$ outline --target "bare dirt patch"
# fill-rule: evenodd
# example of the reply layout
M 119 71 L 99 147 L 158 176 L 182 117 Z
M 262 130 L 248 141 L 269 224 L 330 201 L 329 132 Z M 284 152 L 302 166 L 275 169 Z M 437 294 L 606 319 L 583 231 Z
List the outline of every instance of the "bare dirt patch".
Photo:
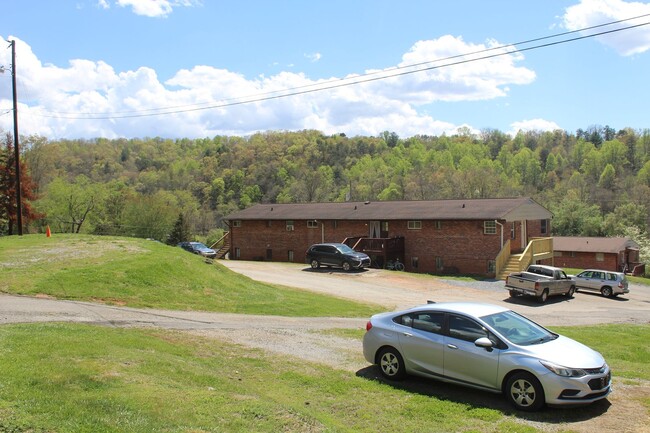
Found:
M 12 254 L 11 261 L 0 262 L 0 268 L 5 267 L 17 269 L 24 268 L 40 263 L 56 263 L 70 261 L 71 259 L 90 258 L 96 258 L 113 253 L 118 250 L 141 253 L 148 251 L 135 245 L 130 241 L 116 239 L 114 240 L 80 241 L 72 241 L 68 243 L 51 246 L 44 245 L 42 248 L 36 249 L 32 248 L 18 249 Z

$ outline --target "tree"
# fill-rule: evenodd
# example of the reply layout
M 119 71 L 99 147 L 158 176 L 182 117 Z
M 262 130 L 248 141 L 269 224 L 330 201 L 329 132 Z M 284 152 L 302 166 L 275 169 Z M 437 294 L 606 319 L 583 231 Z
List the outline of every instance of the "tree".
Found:
M 599 188 L 609 189 L 613 189 L 615 185 L 616 172 L 612 164 L 607 164 L 600 177 L 598 184 Z
M 189 226 L 185 220 L 182 213 L 180 213 L 176 221 L 172 230 L 167 239 L 167 244 L 172 246 L 182 242 L 188 241 L 191 235 L 190 231 Z
M 554 234 L 560 236 L 597 236 L 601 235 L 601 225 L 602 219 L 600 215 L 600 211 L 597 205 L 590 205 L 579 200 L 576 194 L 570 193 L 556 206 L 550 210 L 554 213 L 553 226 Z
M 46 220 L 48 224 L 54 226 L 61 232 L 80 233 L 85 222 L 100 200 L 99 193 L 100 188 L 98 184 L 93 184 L 85 175 L 80 175 L 71 183 L 62 178 L 56 178 L 49 184 L 43 198 L 38 204 L 39 208 L 46 212 L 47 216 Z
M 642 232 L 646 231 L 648 211 L 646 207 L 642 205 L 634 203 L 624 203 L 617 206 L 614 211 L 606 215 L 604 219 L 603 226 L 604 235 L 609 236 L 621 236 L 625 234 L 628 227 L 636 227 Z
M 18 218 L 18 214 L 16 180 L 16 169 L 13 136 L 8 133 L 5 136 L 4 144 L 0 149 L 0 233 L 13 234 L 17 224 Z M 20 166 L 20 171 L 21 213 L 23 226 L 27 226 L 32 221 L 42 218 L 42 215 L 34 211 L 31 204 L 37 197 L 35 192 L 37 188 L 29 175 L 28 168 L 25 162 L 21 159 Z

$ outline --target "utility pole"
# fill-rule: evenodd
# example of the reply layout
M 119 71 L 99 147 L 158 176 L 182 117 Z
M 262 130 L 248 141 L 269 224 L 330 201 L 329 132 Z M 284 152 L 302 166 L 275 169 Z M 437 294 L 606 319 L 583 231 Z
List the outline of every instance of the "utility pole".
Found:
M 11 40 L 10 44 L 12 51 L 12 63 L 11 67 L 13 96 L 13 110 L 14 132 L 14 147 L 16 195 L 17 207 L 16 206 L 18 235 L 23 236 L 22 213 L 21 182 L 20 167 L 19 137 L 18 136 L 18 116 L 16 76 L 15 40 Z

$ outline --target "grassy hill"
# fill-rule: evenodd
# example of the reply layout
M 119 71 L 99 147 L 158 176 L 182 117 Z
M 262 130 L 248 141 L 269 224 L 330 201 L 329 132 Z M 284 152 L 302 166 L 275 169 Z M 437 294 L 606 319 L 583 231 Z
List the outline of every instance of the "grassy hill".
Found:
M 229 270 L 217 262 L 209 264 L 202 258 L 178 248 L 142 239 L 79 235 L 56 235 L 50 238 L 43 235 L 0 237 L 0 292 L 36 296 L 46 296 L 59 299 L 82 300 L 131 307 L 255 314 L 277 314 L 285 316 L 311 316 L 364 317 L 376 312 L 379 308 L 346 300 L 258 282 Z

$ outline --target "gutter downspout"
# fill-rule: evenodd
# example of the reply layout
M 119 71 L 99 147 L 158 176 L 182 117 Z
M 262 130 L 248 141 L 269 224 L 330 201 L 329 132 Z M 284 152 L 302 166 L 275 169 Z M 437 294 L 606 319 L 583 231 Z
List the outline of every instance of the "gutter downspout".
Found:
M 500 238 L 500 250 L 503 249 L 504 244 L 503 240 L 504 230 L 504 226 L 495 219 L 494 222 L 498 225 L 499 225 L 501 229 Z

